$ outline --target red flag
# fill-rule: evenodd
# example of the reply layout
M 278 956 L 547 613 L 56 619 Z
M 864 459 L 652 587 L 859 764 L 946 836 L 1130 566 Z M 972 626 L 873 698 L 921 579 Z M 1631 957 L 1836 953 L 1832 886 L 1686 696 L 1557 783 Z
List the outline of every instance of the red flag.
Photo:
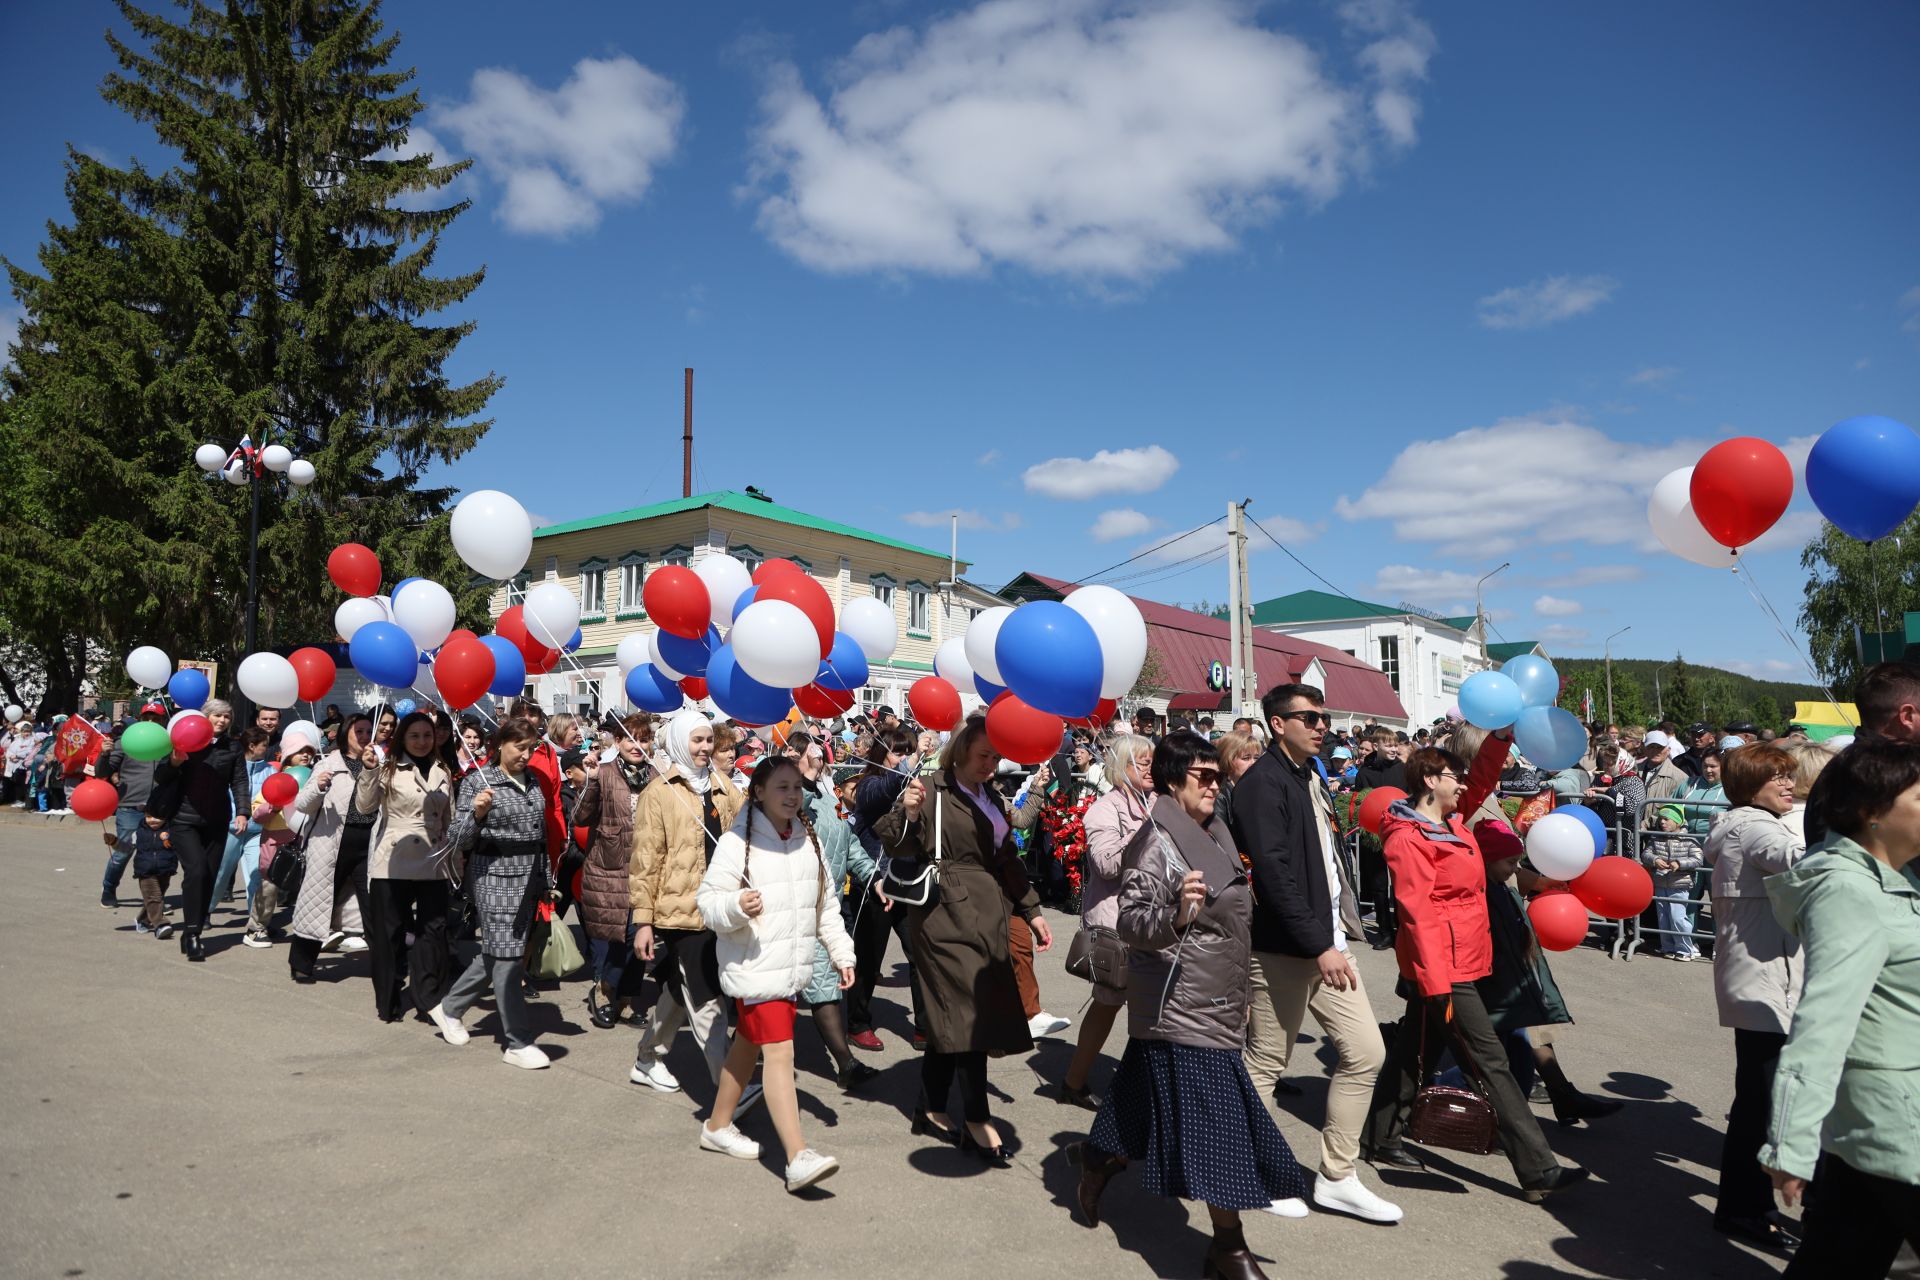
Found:
M 105 738 L 79 715 L 70 716 L 57 730 L 54 756 L 61 762 L 64 776 L 76 776 L 96 760 L 105 743 Z

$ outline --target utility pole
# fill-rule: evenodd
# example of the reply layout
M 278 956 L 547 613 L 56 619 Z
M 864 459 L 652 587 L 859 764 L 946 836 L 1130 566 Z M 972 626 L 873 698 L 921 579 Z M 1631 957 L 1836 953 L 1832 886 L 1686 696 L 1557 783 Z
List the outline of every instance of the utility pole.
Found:
M 1258 692 L 1254 663 L 1255 651 L 1252 632 L 1247 563 L 1247 536 L 1244 529 L 1245 507 L 1251 503 L 1249 499 L 1228 505 L 1230 661 L 1231 701 L 1235 716 L 1259 715 L 1249 709 Z
M 1630 625 L 1618 630 L 1607 637 L 1605 651 L 1607 702 L 1607 719 L 1610 726 L 1614 723 L 1613 692 L 1612 688 L 1610 646 L 1611 640 L 1631 629 Z
M 693 393 L 694 371 L 691 367 L 684 369 L 683 483 L 683 498 L 692 496 L 693 478 Z

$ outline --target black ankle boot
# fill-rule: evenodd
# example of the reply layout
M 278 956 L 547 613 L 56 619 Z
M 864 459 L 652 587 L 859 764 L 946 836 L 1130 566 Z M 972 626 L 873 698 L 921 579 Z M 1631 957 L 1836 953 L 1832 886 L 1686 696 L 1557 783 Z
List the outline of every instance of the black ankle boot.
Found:
M 1230 1228 L 1216 1227 L 1215 1234 L 1206 1254 L 1203 1275 L 1208 1280 L 1267 1280 L 1266 1274 L 1258 1265 L 1246 1244 L 1243 1227 L 1237 1225 Z
M 182 936 L 182 948 L 184 953 L 191 962 L 204 962 L 206 957 L 201 941 L 200 930 L 196 928 L 184 930 Z

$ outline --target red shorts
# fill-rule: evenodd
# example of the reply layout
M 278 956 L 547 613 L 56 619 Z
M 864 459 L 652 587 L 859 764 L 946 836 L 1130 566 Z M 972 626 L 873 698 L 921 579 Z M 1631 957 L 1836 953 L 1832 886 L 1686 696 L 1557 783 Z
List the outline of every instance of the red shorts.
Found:
M 738 1016 L 737 1032 L 756 1046 L 789 1042 L 793 1039 L 797 1008 L 796 1001 L 790 998 L 751 1003 L 737 1000 Z

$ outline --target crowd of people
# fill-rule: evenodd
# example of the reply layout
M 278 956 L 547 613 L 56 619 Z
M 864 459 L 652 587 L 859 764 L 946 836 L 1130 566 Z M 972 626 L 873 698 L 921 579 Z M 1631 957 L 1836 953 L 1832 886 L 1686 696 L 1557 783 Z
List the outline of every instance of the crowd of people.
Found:
M 750 1161 L 761 1151 L 739 1122 L 761 1105 L 784 1152 L 787 1190 L 810 1188 L 839 1167 L 801 1132 L 793 1044 L 802 1008 L 827 1052 L 837 1087 L 856 1094 L 879 1074 L 857 1057 L 883 1048 L 874 1006 L 892 938 L 901 942 L 921 1088 L 908 1130 L 1003 1169 L 1015 1155 L 991 1110 L 988 1066 L 1072 1025 L 1041 1007 L 1034 956 L 1070 938 L 1067 971 L 1092 985 L 1070 1063 L 1051 1089 L 1061 1105 L 1087 1111 L 1075 1214 L 1097 1227 L 1107 1184 L 1135 1167 L 1147 1192 L 1204 1202 L 1213 1223 L 1208 1275 L 1259 1277 L 1240 1214 L 1304 1217 L 1314 1209 L 1387 1225 L 1404 1212 L 1360 1175 L 1424 1169 L 1422 1146 L 1459 1145 L 1431 1091 L 1454 1085 L 1481 1099 L 1481 1141 L 1505 1153 L 1523 1198 L 1538 1203 L 1580 1185 L 1587 1171 L 1557 1158 L 1532 1104 L 1566 1125 L 1605 1118 L 1622 1106 L 1572 1085 L 1554 1031 L 1572 1020 L 1524 904 L 1551 883 L 1527 865 L 1524 832 L 1555 804 L 1576 799 L 1608 816 L 1614 855 L 1640 859 L 1656 879 L 1655 937 L 1676 961 L 1711 953 L 1721 1024 L 1733 1030 L 1733 1085 L 1714 1226 L 1759 1246 L 1794 1253 L 1788 1275 L 1881 1276 L 1920 1231 L 1920 668 L 1893 662 L 1869 671 L 1856 694 L 1863 728 L 1844 750 L 1730 726 L 1595 727 L 1579 765 L 1546 775 L 1515 754 L 1509 734 L 1448 722 L 1415 731 L 1334 722 L 1320 690 L 1296 683 L 1267 691 L 1258 718 L 1166 724 L 1149 709 L 1097 732 L 1075 730 L 1051 761 L 1026 771 L 1000 760 L 978 715 L 947 734 L 924 733 L 883 707 L 870 716 L 753 730 L 688 711 L 586 720 L 517 701 L 495 725 L 433 709 L 341 712 L 283 731 L 272 709 L 236 731 L 230 705 L 207 702 L 213 742 L 154 762 L 126 758 L 110 740 L 85 768 L 120 794 L 100 900 L 111 907 L 130 866 L 142 892 L 136 932 L 169 939 L 198 963 L 217 908 L 245 894 L 239 925 L 249 948 L 286 947 L 291 980 L 310 983 L 333 954 L 367 952 L 377 1016 L 430 1023 L 449 1046 L 469 1043 L 466 1017 L 490 991 L 506 1064 L 546 1067 L 527 1009 L 528 965 L 554 931 L 579 927 L 586 943 L 585 1016 L 596 1029 L 643 1024 L 629 1080 L 650 1091 L 680 1092 L 666 1057 L 683 1027 L 705 1057 L 713 1099 L 697 1147 Z M 1315 1156 L 1298 1162 L 1268 1109 L 1289 1092 L 1289 1057 L 1310 1014 L 1335 1055 Z M 1367 945 L 1397 953 L 1396 1021 L 1384 1027 L 1352 952 Z M 1398 789 L 1375 838 L 1353 839 L 1353 799 L 1387 785 Z M 1124 1048 L 1103 1090 L 1093 1077 L 1124 1009 Z M 157 700 L 136 715 L 164 723 L 171 709 Z M 178 874 L 178 926 L 167 904 Z

